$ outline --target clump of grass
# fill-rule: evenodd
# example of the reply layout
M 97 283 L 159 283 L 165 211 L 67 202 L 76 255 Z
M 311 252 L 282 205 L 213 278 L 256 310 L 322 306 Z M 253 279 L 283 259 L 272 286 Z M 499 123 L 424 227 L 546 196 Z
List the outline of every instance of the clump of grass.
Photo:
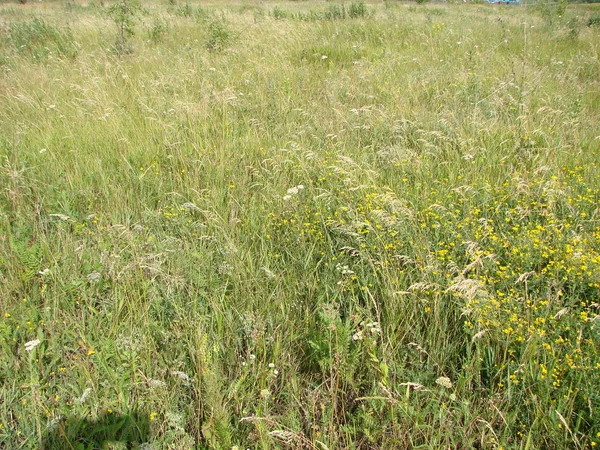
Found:
M 226 24 L 223 19 L 216 17 L 212 17 L 206 21 L 207 39 L 206 37 L 205 45 L 208 50 L 212 52 L 219 52 L 225 49 L 231 42 L 233 38 L 233 34 Z
M 600 27 L 600 16 L 593 16 L 588 19 L 587 26 L 590 27 Z
M 279 20 L 283 19 L 287 19 L 290 15 L 289 12 L 277 6 L 273 8 L 272 14 L 274 18 Z
M 350 4 L 348 14 L 350 18 L 363 18 L 367 16 L 368 14 L 368 10 L 365 3 L 362 1 L 358 2 L 353 2 Z
M 168 24 L 166 20 L 158 18 L 154 18 L 153 23 L 151 27 L 148 31 L 148 36 L 150 40 L 154 43 L 159 43 L 163 41 L 168 32 Z
M 189 3 L 185 3 L 185 4 L 177 6 L 174 11 L 177 16 L 184 17 L 191 17 L 194 12 L 193 8 Z
M 345 6 L 343 4 L 331 3 L 328 7 L 324 14 L 324 18 L 328 20 L 340 20 L 345 19 L 347 14 Z
M 53 54 L 59 57 L 72 58 L 76 56 L 77 52 L 77 48 L 72 34 L 69 28 L 60 29 L 57 27 L 48 23 L 41 18 L 36 17 L 29 21 L 17 22 L 11 22 L 8 27 L 4 38 L 15 52 L 27 55 L 37 61 L 43 61 Z

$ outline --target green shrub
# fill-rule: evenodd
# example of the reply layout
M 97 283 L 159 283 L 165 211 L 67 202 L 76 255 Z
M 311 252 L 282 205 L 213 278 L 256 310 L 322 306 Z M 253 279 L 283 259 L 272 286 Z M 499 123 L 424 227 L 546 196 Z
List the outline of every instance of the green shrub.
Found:
M 223 21 L 217 18 L 213 18 L 207 22 L 208 35 L 205 46 L 208 50 L 214 52 L 222 51 L 230 42 L 232 37 L 232 33 L 223 22 Z

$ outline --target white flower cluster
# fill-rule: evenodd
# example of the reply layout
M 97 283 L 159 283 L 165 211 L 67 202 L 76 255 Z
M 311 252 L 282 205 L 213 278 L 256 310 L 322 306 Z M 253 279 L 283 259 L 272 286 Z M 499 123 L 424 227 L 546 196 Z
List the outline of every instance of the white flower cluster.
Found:
M 362 340 L 364 338 L 365 334 L 376 335 L 381 333 L 381 329 L 379 323 L 380 322 L 373 322 L 367 323 L 361 322 L 360 329 L 353 334 L 352 337 L 353 340 L 356 341 Z
M 300 191 L 304 189 L 304 186 L 301 184 L 294 187 L 292 187 L 287 190 L 287 194 L 282 199 L 286 201 L 289 200 L 293 197 L 291 196 L 297 195 Z
M 348 265 L 345 265 L 337 264 L 335 269 L 343 275 L 352 275 L 356 273 L 350 269 Z

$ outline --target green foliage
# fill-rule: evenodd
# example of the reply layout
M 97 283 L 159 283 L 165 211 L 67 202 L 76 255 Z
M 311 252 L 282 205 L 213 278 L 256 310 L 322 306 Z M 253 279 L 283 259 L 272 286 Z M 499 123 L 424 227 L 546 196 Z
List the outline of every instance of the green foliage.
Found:
M 223 19 L 216 17 L 211 17 L 206 23 L 207 37 L 205 43 L 207 49 L 212 52 L 219 52 L 223 50 L 231 43 L 233 36 L 232 32 L 227 26 Z
M 359 2 L 352 2 L 348 8 L 342 4 L 333 3 L 329 5 L 325 11 L 321 11 L 313 10 L 294 12 L 275 6 L 272 11 L 272 16 L 276 19 L 280 20 L 285 19 L 292 19 L 305 21 L 328 20 L 342 20 L 348 18 L 356 19 L 357 18 L 363 18 L 368 16 L 368 9 L 365 3 L 361 1 Z
M 166 20 L 158 18 L 154 18 L 153 23 L 151 27 L 148 31 L 148 36 L 153 43 L 159 43 L 163 41 L 165 36 L 168 32 L 168 24 Z
M 287 19 L 289 16 L 289 12 L 277 6 L 273 8 L 272 14 L 274 18 L 279 20 L 283 19 Z
M 261 9 L 243 4 L 191 3 L 191 12 L 179 16 L 164 0 L 152 0 L 135 53 L 123 60 L 105 51 L 106 17 L 84 6 L 65 17 L 63 8 L 3 8 L 0 147 L 0 449 L 153 447 L 168 450 L 200 448 L 395 449 L 591 449 L 599 447 L 600 337 L 600 241 L 599 64 L 596 29 L 579 29 L 598 13 L 589 5 L 571 4 L 561 20 L 554 11 L 548 26 L 537 9 L 379 3 L 322 3 L 316 1 L 274 3 Z M 77 59 L 58 58 L 53 36 L 37 24 L 15 45 L 7 30 L 34 21 L 33 10 L 57 31 L 69 19 L 79 50 Z M 45 46 L 51 50 L 43 65 L 27 55 Z
M 9 24 L 4 40 L 11 46 L 14 51 L 27 55 L 38 61 L 46 61 L 51 55 L 55 55 L 59 57 L 72 58 L 76 56 L 77 52 L 77 47 L 70 29 L 60 29 L 48 23 L 42 19 L 37 17 L 29 21 L 21 22 L 13 22 Z
M 341 20 L 346 18 L 346 10 L 343 4 L 331 3 L 328 7 L 324 14 L 324 18 L 327 20 Z
M 140 0 L 116 0 L 108 9 L 108 14 L 113 20 L 117 28 L 117 38 L 115 44 L 116 51 L 121 54 L 129 53 L 132 51 L 129 40 L 135 33 L 134 24 L 138 16 L 142 9 Z
M 565 25 L 568 30 L 569 34 L 569 37 L 573 38 L 577 38 L 579 35 L 582 25 L 583 25 L 579 17 L 571 17 L 565 21 Z
M 350 5 L 349 9 L 348 14 L 350 18 L 363 18 L 367 16 L 368 14 L 368 10 L 363 0 L 359 2 L 352 2 Z
M 590 27 L 600 27 L 600 16 L 593 16 L 588 19 L 587 26 Z
M 191 5 L 188 3 L 184 4 L 176 7 L 175 12 L 176 15 L 182 17 L 191 17 L 193 13 L 193 9 Z

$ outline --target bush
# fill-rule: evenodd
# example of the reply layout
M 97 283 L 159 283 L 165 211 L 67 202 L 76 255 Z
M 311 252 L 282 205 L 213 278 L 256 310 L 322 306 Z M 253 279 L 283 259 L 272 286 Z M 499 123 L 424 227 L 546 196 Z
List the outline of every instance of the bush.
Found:
M 231 32 L 226 26 L 223 22 L 224 21 L 214 18 L 207 22 L 208 35 L 207 40 L 205 45 L 209 51 L 216 52 L 221 51 L 228 45 L 231 40 L 232 36 Z

